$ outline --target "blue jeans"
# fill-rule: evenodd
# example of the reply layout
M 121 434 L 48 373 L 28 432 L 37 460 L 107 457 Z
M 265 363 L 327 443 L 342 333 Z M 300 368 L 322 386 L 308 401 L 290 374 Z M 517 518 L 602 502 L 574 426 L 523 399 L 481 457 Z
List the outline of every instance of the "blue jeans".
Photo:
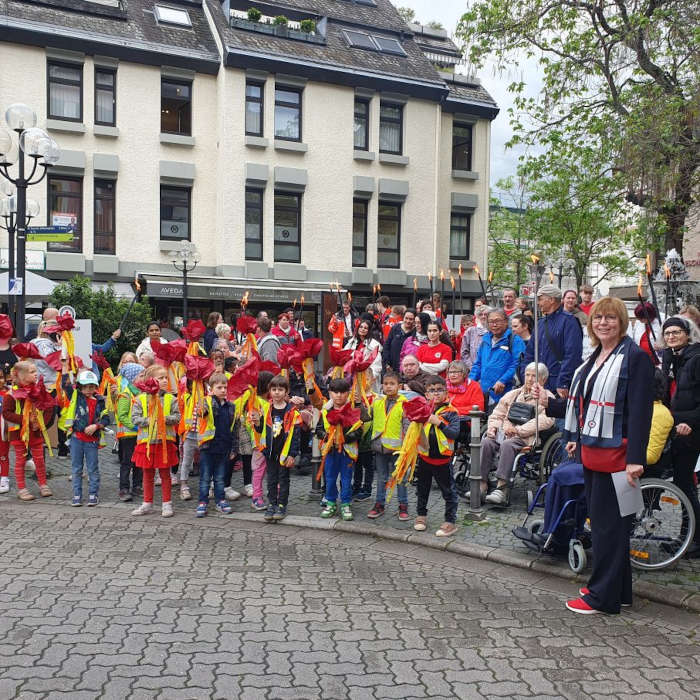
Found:
M 352 484 L 354 463 L 347 455 L 344 451 L 333 450 L 326 456 L 324 466 L 324 476 L 326 484 L 326 489 L 325 498 L 330 503 L 336 503 L 338 496 L 337 479 L 340 474 L 341 487 L 340 496 L 342 504 L 349 504 L 352 500 Z
M 97 496 L 100 484 L 100 477 L 98 465 L 98 451 L 99 447 L 97 442 L 85 442 L 80 440 L 72 435 L 70 445 L 73 497 L 82 498 L 82 486 L 83 466 L 84 462 L 87 468 L 89 487 L 89 494 Z
M 225 500 L 224 487 L 224 482 L 228 457 L 228 453 L 216 454 L 212 454 L 207 448 L 200 451 L 200 458 L 199 503 L 209 503 L 209 487 L 213 478 L 214 486 L 215 501 L 218 503 Z
M 386 495 L 386 483 L 394 469 L 397 457 L 395 454 L 386 454 L 375 452 L 375 468 L 377 476 L 376 502 L 382 505 L 385 505 Z M 407 504 L 407 489 L 405 483 L 399 483 L 396 488 L 400 504 Z

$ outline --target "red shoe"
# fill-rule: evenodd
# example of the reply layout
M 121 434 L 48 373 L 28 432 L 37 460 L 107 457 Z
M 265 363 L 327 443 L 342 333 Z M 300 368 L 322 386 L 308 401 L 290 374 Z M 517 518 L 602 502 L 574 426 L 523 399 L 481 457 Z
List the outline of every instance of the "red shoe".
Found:
M 398 513 L 398 520 L 405 521 L 409 520 L 408 508 L 406 504 L 399 504 Z
M 588 588 L 586 587 L 581 587 L 579 590 L 579 594 L 582 596 L 588 595 L 590 592 Z M 621 603 L 621 607 L 631 607 L 632 603 Z
M 379 503 L 375 503 L 374 507 L 368 512 L 367 517 L 371 519 L 375 519 L 380 517 L 380 516 L 384 515 L 385 509 L 384 505 Z
M 573 600 L 566 601 L 566 608 L 571 611 L 576 613 L 588 615 L 601 613 L 602 611 L 593 608 L 589 605 L 581 598 Z

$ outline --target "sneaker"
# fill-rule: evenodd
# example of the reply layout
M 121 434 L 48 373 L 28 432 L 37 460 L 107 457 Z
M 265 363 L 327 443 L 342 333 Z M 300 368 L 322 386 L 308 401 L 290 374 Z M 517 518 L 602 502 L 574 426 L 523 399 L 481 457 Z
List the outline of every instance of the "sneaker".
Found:
M 230 501 L 234 501 L 240 498 L 241 494 L 237 491 L 230 487 L 225 487 L 224 492 L 226 499 Z
M 180 482 L 178 474 L 174 473 L 171 473 L 171 486 L 175 486 L 179 485 Z
M 272 522 L 276 511 L 276 505 L 269 504 L 266 509 L 263 517 L 266 522 Z
M 39 491 L 41 496 L 44 497 L 49 497 L 53 496 L 53 494 L 50 488 L 47 484 L 44 484 L 39 486 Z
M 275 512 L 273 516 L 273 520 L 278 522 L 282 520 L 286 517 L 287 511 L 287 505 L 278 505 Z
M 586 587 L 581 587 L 579 590 L 579 594 L 582 596 L 588 595 L 590 592 L 588 588 Z M 631 607 L 633 603 L 621 603 L 621 607 Z
M 343 521 L 352 521 L 354 518 L 351 508 L 350 504 L 341 504 L 340 511 L 341 517 Z
M 153 504 L 148 502 L 143 502 L 142 504 L 131 512 L 132 515 L 137 516 L 141 516 L 146 515 L 151 513 L 153 509 Z
M 87 506 L 88 504 L 88 507 L 92 507 L 97 506 L 99 502 L 98 497 L 96 494 L 89 494 Z
M 471 499 L 471 491 L 467 491 L 464 495 L 464 499 L 466 500 L 467 504 L 469 504 Z M 486 491 L 481 490 L 480 493 L 481 499 L 481 501 L 482 505 L 485 501 L 486 497 Z
M 72 508 L 73 507 L 78 507 L 82 506 L 82 500 L 80 496 L 73 496 L 71 503 Z
M 252 498 L 253 494 L 253 488 L 252 484 L 247 484 L 245 485 L 244 486 L 243 495 L 244 495 L 249 498 Z
M 497 505 L 506 505 L 508 500 L 506 492 L 504 488 L 497 488 L 489 494 L 484 499 L 486 503 Z
M 375 519 L 381 517 L 385 512 L 385 506 L 382 504 L 377 502 L 373 507 L 367 514 L 368 519 Z
M 183 483 L 180 487 L 180 497 L 182 501 L 186 501 L 191 500 L 191 493 L 190 489 L 188 485 Z
M 587 615 L 592 614 L 598 614 L 603 612 L 594 608 L 593 608 L 584 601 L 583 598 L 580 598 L 575 600 L 570 600 L 566 602 L 566 608 L 571 611 L 579 614 L 583 614 Z
M 405 521 L 409 520 L 408 508 L 407 504 L 399 504 L 398 513 L 398 520 Z
M 327 519 L 330 518 L 335 517 L 337 513 L 337 504 L 333 503 L 326 502 L 325 506 L 321 512 L 320 517 Z
M 195 514 L 197 518 L 202 518 L 207 515 L 208 507 L 207 503 L 200 502 L 196 509 Z
M 256 511 L 261 511 L 266 509 L 266 505 L 264 500 L 258 498 L 254 498 L 251 503 L 251 510 Z
M 371 497 L 371 492 L 362 489 L 357 492 L 358 493 L 354 496 L 353 500 L 357 502 L 361 502 L 367 500 Z
M 132 501 L 132 495 L 129 491 L 125 490 L 120 490 L 119 493 L 119 500 L 122 502 L 128 502 Z
M 224 500 L 216 504 L 216 510 L 224 514 L 230 514 L 232 511 L 232 509 L 228 502 Z
M 417 516 L 414 521 L 414 530 L 419 531 L 425 531 L 427 527 L 426 516 Z
M 162 517 L 173 517 L 174 513 L 173 509 L 172 502 L 163 502 L 162 507 L 162 511 L 161 513 Z
M 154 485 L 157 486 L 161 486 L 162 484 L 160 473 L 157 469 L 155 474 L 154 481 Z
M 444 522 L 435 534 L 438 537 L 446 537 L 453 536 L 457 530 L 457 526 L 453 523 L 448 522 Z
M 20 500 L 27 501 L 35 500 L 35 496 L 26 488 L 24 488 L 19 490 L 17 495 Z
M 9 477 L 0 477 L 0 493 L 5 493 L 9 492 L 10 488 L 10 484 Z

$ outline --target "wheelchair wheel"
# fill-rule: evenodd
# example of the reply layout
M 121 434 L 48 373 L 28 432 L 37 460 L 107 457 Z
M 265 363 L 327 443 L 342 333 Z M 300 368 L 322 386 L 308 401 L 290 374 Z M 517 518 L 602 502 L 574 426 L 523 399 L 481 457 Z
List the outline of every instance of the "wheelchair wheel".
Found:
M 539 461 L 539 472 L 538 485 L 548 481 L 550 475 L 554 468 L 560 464 L 566 457 L 565 443 L 561 432 L 556 432 L 547 439 L 542 448 Z
M 532 534 L 536 534 L 541 532 L 544 525 L 544 520 L 540 519 L 532 520 L 532 522 L 529 529 Z
M 568 560 L 571 570 L 578 574 L 585 569 L 587 562 L 587 556 L 582 543 L 578 540 L 571 540 L 569 544 Z
M 460 497 L 463 497 L 470 489 L 470 481 L 469 477 L 470 469 L 470 459 L 467 452 L 456 459 L 453 464 L 454 472 L 454 479 L 457 492 Z
M 694 512 L 687 496 L 671 482 L 653 478 L 640 480 L 643 503 L 643 509 L 635 516 L 630 539 L 630 552 L 631 564 L 636 568 L 650 570 L 665 568 L 681 558 L 693 539 L 696 525 Z

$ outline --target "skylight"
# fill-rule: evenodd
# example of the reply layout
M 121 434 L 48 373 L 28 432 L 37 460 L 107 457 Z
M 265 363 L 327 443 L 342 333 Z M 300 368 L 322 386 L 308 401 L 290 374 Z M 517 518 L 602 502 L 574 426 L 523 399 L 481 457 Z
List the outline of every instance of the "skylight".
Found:
M 160 5 L 155 5 L 155 15 L 158 22 L 188 27 L 192 26 L 187 10 Z
M 374 50 L 377 48 L 370 36 L 364 33 L 350 30 L 344 30 L 344 33 L 349 44 L 353 47 Z
M 351 30 L 343 30 L 343 33 L 350 47 L 403 56 L 407 55 L 402 47 L 401 43 L 396 39 L 376 35 L 372 35 L 357 31 Z
M 398 40 L 391 38 L 375 36 L 372 37 L 379 47 L 382 52 L 395 54 L 405 56 L 406 54 Z

